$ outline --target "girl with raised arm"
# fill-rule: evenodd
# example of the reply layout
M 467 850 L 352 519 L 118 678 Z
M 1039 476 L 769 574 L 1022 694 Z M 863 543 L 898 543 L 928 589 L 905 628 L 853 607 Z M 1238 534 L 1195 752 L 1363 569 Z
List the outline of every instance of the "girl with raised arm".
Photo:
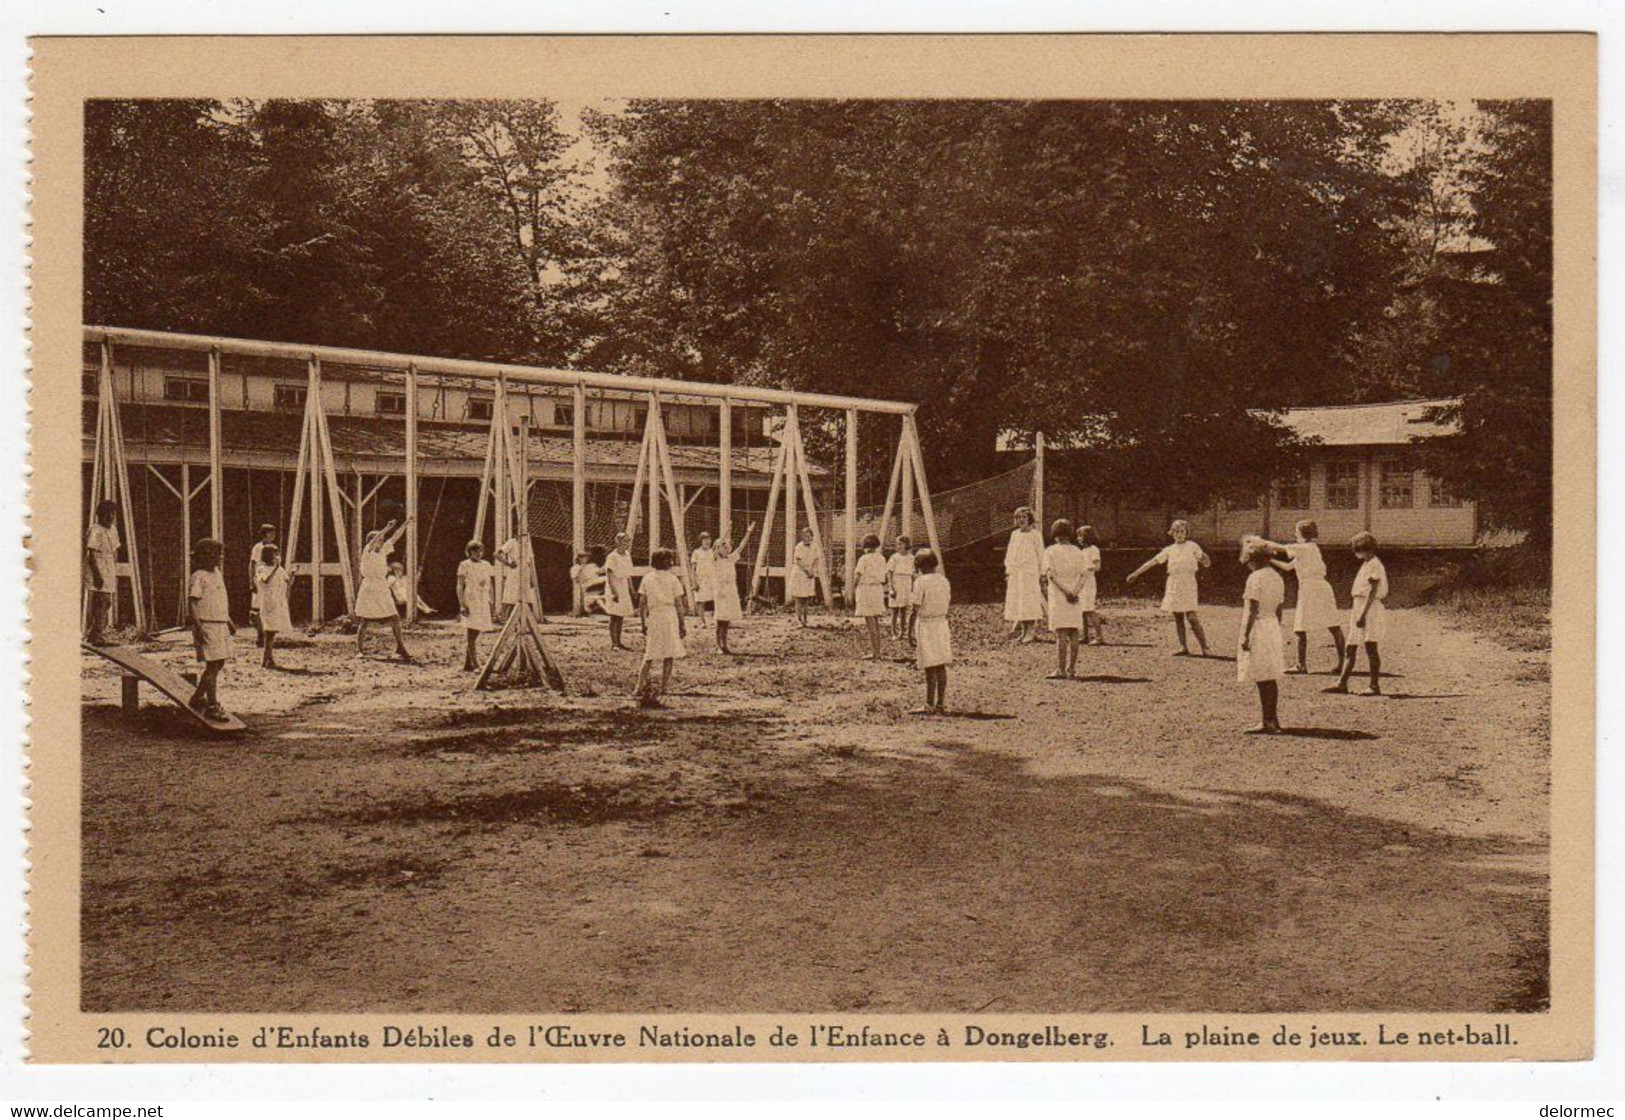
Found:
M 388 582 L 389 572 L 389 556 L 411 519 L 398 524 L 393 520 L 368 536 L 360 557 L 361 584 L 356 596 L 355 614 L 358 620 L 357 656 L 365 656 L 365 639 L 370 625 L 374 623 L 388 624 L 395 640 L 396 657 L 403 662 L 412 663 L 413 659 L 404 642 L 399 612 Z
M 1189 538 L 1189 525 L 1184 519 L 1172 521 L 1169 532 L 1172 543 L 1127 576 L 1125 581 L 1130 583 L 1157 565 L 1165 565 L 1167 573 L 1165 591 L 1160 610 L 1173 615 L 1180 648 L 1173 656 L 1190 656 L 1186 633 L 1187 624 L 1197 640 L 1203 657 L 1208 656 L 1209 651 L 1204 632 L 1196 613 L 1199 605 L 1197 572 L 1211 565 L 1211 560 L 1199 544 Z

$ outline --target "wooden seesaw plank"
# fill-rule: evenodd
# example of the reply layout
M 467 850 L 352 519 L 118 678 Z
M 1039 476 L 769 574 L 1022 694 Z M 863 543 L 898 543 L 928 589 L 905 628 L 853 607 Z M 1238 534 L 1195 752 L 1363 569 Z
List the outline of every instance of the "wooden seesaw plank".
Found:
M 82 642 L 83 650 L 100 656 L 116 665 L 126 673 L 146 681 L 173 702 L 183 711 L 209 730 L 220 733 L 231 733 L 246 730 L 246 724 L 236 717 L 228 714 L 224 719 L 210 719 L 190 707 L 187 703 L 195 687 L 179 675 L 160 664 L 139 654 L 131 646 L 98 646 Z

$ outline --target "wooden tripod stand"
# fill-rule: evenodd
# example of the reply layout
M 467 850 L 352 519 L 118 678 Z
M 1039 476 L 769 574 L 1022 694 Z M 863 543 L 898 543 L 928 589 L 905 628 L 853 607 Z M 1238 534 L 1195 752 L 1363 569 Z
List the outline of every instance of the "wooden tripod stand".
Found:
M 566 692 L 566 680 L 548 653 L 530 597 L 522 591 L 531 586 L 529 535 L 528 468 L 529 416 L 521 418 L 517 464 L 516 490 L 523 498 L 518 511 L 521 547 L 519 551 L 517 575 L 521 592 L 474 684 L 476 690 L 486 689 L 535 687 L 544 684 L 561 694 Z M 505 424 L 505 416 L 498 418 Z

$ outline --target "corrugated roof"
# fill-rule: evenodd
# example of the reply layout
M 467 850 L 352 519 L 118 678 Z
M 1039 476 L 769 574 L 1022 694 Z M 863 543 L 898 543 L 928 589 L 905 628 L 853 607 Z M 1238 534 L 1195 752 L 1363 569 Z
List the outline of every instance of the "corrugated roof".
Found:
M 125 443 L 131 451 L 143 446 L 208 447 L 208 415 L 204 408 L 124 402 L 119 407 Z M 302 424 L 301 414 L 263 411 L 222 410 L 222 446 L 238 452 L 271 453 L 297 458 Z M 327 425 L 336 458 L 399 458 L 405 455 L 405 435 L 401 421 L 381 422 L 366 418 L 330 416 Z M 419 459 L 483 461 L 489 436 L 488 426 L 426 421 L 419 423 Z M 589 439 L 585 441 L 586 466 L 636 468 L 641 444 L 638 440 Z M 719 459 L 717 447 L 671 442 L 672 466 L 677 469 L 716 470 Z M 733 470 L 742 474 L 769 476 L 777 444 L 769 443 L 759 447 L 733 447 Z M 570 462 L 573 441 L 560 436 L 533 436 L 531 459 L 538 462 Z M 94 438 L 96 402 L 86 400 L 82 412 L 84 437 Z M 810 474 L 827 476 L 827 469 L 809 463 Z
M 1452 397 L 1365 404 L 1306 407 L 1283 410 L 1278 419 L 1301 438 L 1327 446 L 1374 446 L 1407 445 L 1416 440 L 1454 434 L 1459 430 L 1459 424 L 1439 422 L 1428 418 L 1438 409 L 1460 404 Z M 1103 418 L 1093 421 L 1087 434 L 1058 437 L 1047 434 L 1047 444 L 1051 449 L 1082 448 L 1102 440 L 1109 422 Z M 1033 443 L 1029 434 L 1007 430 L 998 436 L 998 451 L 1031 450 Z
M 1280 416 L 1281 421 L 1301 438 L 1329 446 L 1406 445 L 1416 440 L 1453 434 L 1460 429 L 1458 425 L 1429 419 L 1430 415 L 1442 408 L 1460 404 L 1456 400 L 1446 398 L 1367 404 L 1286 409 Z

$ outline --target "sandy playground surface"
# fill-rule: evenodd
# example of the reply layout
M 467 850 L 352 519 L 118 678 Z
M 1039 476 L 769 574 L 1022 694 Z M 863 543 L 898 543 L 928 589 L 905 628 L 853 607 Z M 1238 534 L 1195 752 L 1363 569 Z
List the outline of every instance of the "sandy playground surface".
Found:
M 1547 999 L 1548 680 L 1545 654 L 1510 651 L 1422 609 L 1392 612 L 1385 700 L 1319 695 L 1327 676 L 1289 677 L 1282 698 L 1283 738 L 1241 736 L 1257 705 L 1228 660 L 1171 659 L 1172 625 L 1140 603 L 1106 605 L 1113 646 L 1083 650 L 1080 682 L 1046 682 L 1054 647 L 1006 645 L 995 606 L 956 607 L 949 718 L 913 716 L 924 689 L 912 663 L 862 663 L 852 621 L 822 614 L 803 632 L 781 614 L 745 620 L 726 659 L 700 630 L 665 710 L 640 712 L 627 697 L 638 655 L 610 653 L 601 619 L 550 624 L 549 643 L 577 695 L 470 692 L 452 625 L 429 625 L 410 636 L 427 667 L 358 659 L 345 636 L 302 637 L 281 655 L 293 672 L 263 671 L 246 630 L 223 680 L 223 699 L 252 726 L 237 739 L 210 738 L 148 688 L 134 721 L 119 714 L 117 670 L 97 657 L 84 661 L 83 992 L 88 1011 L 1106 1011 L 1537 1010 Z M 1239 612 L 1204 610 L 1216 653 L 1233 654 Z M 190 646 L 177 639 L 147 647 L 176 667 L 190 666 Z M 1330 670 L 1332 650 L 1315 649 L 1316 668 Z

